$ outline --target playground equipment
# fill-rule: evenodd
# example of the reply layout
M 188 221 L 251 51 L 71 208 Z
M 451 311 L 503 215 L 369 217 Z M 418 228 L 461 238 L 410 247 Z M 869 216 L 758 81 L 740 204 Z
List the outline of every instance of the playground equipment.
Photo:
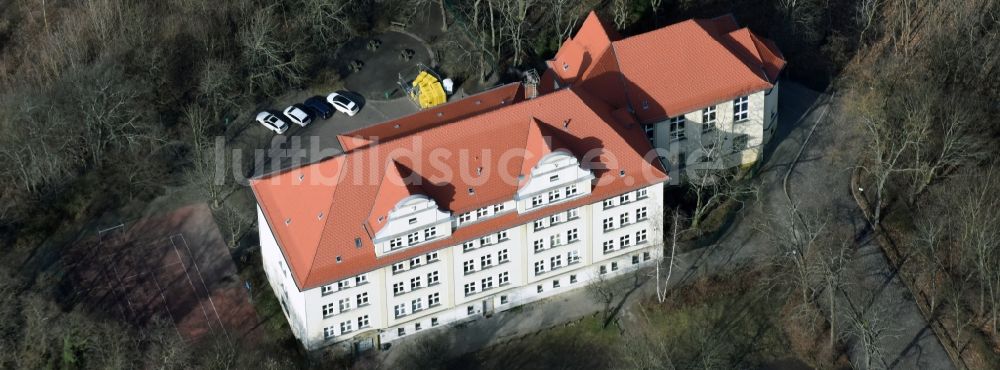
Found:
M 442 85 L 442 81 L 439 75 L 429 68 L 419 63 L 417 67 L 418 72 L 413 80 L 407 82 L 401 75 L 399 79 L 400 87 L 405 91 L 412 101 L 422 109 L 433 107 L 447 102 L 447 96 Z

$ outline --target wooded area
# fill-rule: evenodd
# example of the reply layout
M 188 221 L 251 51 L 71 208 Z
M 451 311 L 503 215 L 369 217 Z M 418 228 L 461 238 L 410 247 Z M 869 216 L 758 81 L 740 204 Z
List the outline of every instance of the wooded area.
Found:
M 1000 337 L 1000 213 L 995 195 L 1000 185 L 1000 171 L 996 167 L 999 105 L 1000 7 L 995 0 L 944 1 L 914 0 L 622 0 L 600 1 L 544 0 L 292 0 L 278 1 L 0 0 L 0 156 L 0 253 L 6 257 L 0 263 L 0 368 L 188 368 L 192 367 L 283 368 L 308 364 L 285 336 L 254 349 L 234 348 L 220 340 L 193 348 L 158 330 L 143 333 L 101 314 L 59 299 L 66 286 L 53 262 L 38 259 L 57 251 L 105 212 L 135 212 L 170 189 L 187 188 L 212 205 L 234 247 L 248 233 L 253 211 L 228 199 L 249 194 L 234 181 L 221 184 L 210 181 L 217 135 L 232 145 L 233 138 L 252 125 L 252 112 L 288 89 L 334 84 L 339 77 L 330 71 L 333 52 L 347 39 L 387 28 L 393 21 L 411 21 L 417 12 L 443 11 L 447 33 L 432 42 L 444 72 L 485 86 L 529 68 L 540 69 L 593 6 L 626 36 L 690 18 L 733 13 L 740 23 L 776 41 L 790 63 L 784 75 L 816 89 L 842 89 L 848 112 L 870 140 L 861 170 L 876 222 L 884 224 L 908 259 L 904 267 L 917 283 L 932 312 L 950 329 L 971 364 L 996 364 Z M 803 323 L 828 325 L 829 351 L 814 355 L 817 361 L 835 361 L 840 340 L 848 336 L 877 340 L 881 328 L 859 315 L 821 317 L 820 304 L 836 304 L 830 296 L 843 281 L 847 242 L 825 235 L 825 219 L 793 209 L 775 209 L 774 219 L 761 223 L 788 257 L 773 266 L 782 284 L 766 280 L 757 288 L 792 296 Z M 753 190 L 733 178 L 732 185 L 684 188 L 696 227 L 711 209 L 731 199 L 742 199 Z M 636 348 L 635 367 L 668 368 L 698 360 L 676 352 L 673 358 L 653 356 L 653 348 Z M 881 356 L 872 345 L 867 360 Z

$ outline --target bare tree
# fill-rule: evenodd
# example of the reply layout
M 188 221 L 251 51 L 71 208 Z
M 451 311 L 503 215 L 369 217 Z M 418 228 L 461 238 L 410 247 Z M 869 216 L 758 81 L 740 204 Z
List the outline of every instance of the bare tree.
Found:
M 242 48 L 243 63 L 248 72 L 247 76 L 249 90 L 251 94 L 261 93 L 266 94 L 276 93 L 280 87 L 286 84 L 296 85 L 304 81 L 303 69 L 305 65 L 305 61 L 300 54 L 295 52 L 294 45 L 275 38 L 279 30 L 270 7 L 256 10 L 241 27 L 237 36 Z
M 881 96 L 881 91 L 862 94 L 858 99 L 856 107 L 864 127 L 867 131 L 869 141 L 867 158 L 867 164 L 860 166 L 869 176 L 873 185 L 867 188 L 874 188 L 875 192 L 872 221 L 875 226 L 880 223 L 890 181 L 898 175 L 913 170 L 908 165 L 906 157 L 920 139 L 921 132 L 905 125 L 912 120 L 905 119 L 899 120 L 890 118 L 885 109 L 888 100 Z M 917 109 L 907 109 L 912 118 Z
M 1000 315 L 1000 198 L 995 196 L 1000 187 L 991 168 L 979 176 L 978 181 L 970 181 L 965 192 L 964 200 L 958 205 L 958 212 L 952 216 L 957 217 L 958 239 L 961 248 L 967 251 L 964 255 L 971 260 L 979 288 L 979 307 L 978 312 L 986 316 L 991 324 L 993 334 L 997 334 Z
M 631 0 L 613 0 L 611 5 L 612 9 L 613 19 L 617 29 L 621 30 L 625 28 L 629 21 L 631 14 Z
M 804 306 L 812 302 L 816 295 L 817 283 L 817 269 L 816 262 L 821 243 L 821 239 L 826 227 L 826 222 L 808 214 L 802 214 L 794 203 L 773 214 L 772 218 L 763 223 L 760 228 L 771 240 L 777 248 L 777 253 L 774 257 L 781 273 L 779 282 L 788 285 L 798 292 L 801 299 L 800 305 Z M 834 269 L 831 264 L 831 270 L 840 270 L 841 266 Z
M 525 30 L 528 26 L 527 19 L 529 12 L 534 10 L 538 0 L 500 0 L 498 1 L 490 1 L 491 5 L 496 4 L 496 12 L 501 20 L 501 29 L 503 39 L 507 41 L 511 47 L 512 59 L 512 63 L 515 67 L 521 65 L 524 57 L 524 44 L 526 40 Z
M 861 351 L 861 356 L 852 358 L 855 363 L 855 367 L 862 367 L 866 369 L 888 368 L 883 347 L 887 340 L 896 337 L 895 318 L 884 305 L 869 297 L 861 302 L 854 302 L 849 299 L 845 317 L 847 324 L 844 328 L 844 335 L 855 343 Z
M 917 196 L 924 192 L 933 181 L 969 161 L 983 157 L 985 152 L 980 133 L 974 129 L 974 124 L 984 121 L 978 117 L 974 117 L 976 110 L 966 109 L 955 97 L 939 98 L 937 92 L 924 106 L 929 108 L 924 110 L 930 117 L 920 121 L 919 133 L 913 155 L 913 183 L 910 193 L 910 203 L 914 203 Z
M 678 242 L 678 238 L 680 219 L 679 211 L 675 210 L 672 220 L 672 230 L 670 234 L 671 239 L 669 260 L 665 259 L 662 246 L 657 258 L 655 268 L 656 294 L 659 303 L 664 303 L 667 297 L 667 293 L 674 266 L 677 263 L 675 259 Z M 657 212 L 653 217 L 654 233 L 662 234 L 662 230 L 664 225 L 662 213 Z M 668 265 L 666 268 L 666 275 L 661 280 L 663 265 L 665 261 Z
M 854 252 L 852 239 L 848 238 L 841 241 L 829 241 L 820 246 L 818 256 L 818 274 L 827 300 L 828 310 L 828 322 L 830 326 L 830 334 L 829 343 L 831 351 L 835 349 L 838 329 L 837 322 L 837 298 L 843 287 L 847 285 L 847 280 L 848 265 Z
M 252 228 L 254 222 L 253 213 L 247 210 L 238 209 L 231 202 L 227 202 L 214 212 L 215 218 L 224 229 L 225 233 L 229 239 L 228 244 L 229 248 L 234 248 L 238 246 L 239 241 L 243 239 Z

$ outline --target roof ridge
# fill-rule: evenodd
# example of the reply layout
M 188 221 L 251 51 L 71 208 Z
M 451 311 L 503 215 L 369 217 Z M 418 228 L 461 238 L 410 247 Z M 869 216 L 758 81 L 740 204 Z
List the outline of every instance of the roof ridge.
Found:
M 326 222 L 323 226 L 313 256 L 310 261 L 310 267 L 307 275 L 303 277 L 302 286 L 306 286 L 312 273 L 317 270 L 316 265 L 316 260 L 326 235 L 327 224 L 333 221 L 334 217 L 328 217 Z M 344 188 L 340 186 L 336 186 L 332 195 L 331 198 L 330 204 L 327 209 L 327 214 L 332 215 L 333 207 L 337 198 L 337 193 Z M 337 177 L 337 182 L 341 181 L 343 172 L 348 166 L 348 161 L 345 159 L 338 172 Z

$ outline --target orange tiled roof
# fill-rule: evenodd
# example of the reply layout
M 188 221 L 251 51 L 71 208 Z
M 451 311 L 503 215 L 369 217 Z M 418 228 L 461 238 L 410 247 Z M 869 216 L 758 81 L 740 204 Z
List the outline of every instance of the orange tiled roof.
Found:
M 593 45 L 589 47 L 569 46 L 565 53 L 562 49 L 548 65 L 555 70 L 566 61 L 588 61 L 577 79 L 568 79 L 558 72 L 548 75 L 559 79 L 564 85 L 579 80 L 579 86 L 596 94 L 616 108 L 631 107 L 640 121 L 646 123 L 685 113 L 756 91 L 770 88 L 786 63 L 773 41 L 759 37 L 746 28 L 740 29 L 734 18 L 730 15 L 707 19 L 693 19 L 620 40 L 613 35 L 601 24 L 595 13 L 591 13 L 572 40 L 575 45 Z M 609 42 L 611 48 L 600 48 Z
M 337 137 L 345 152 L 364 146 L 370 145 L 375 140 L 383 141 L 411 134 L 438 125 L 463 119 L 507 105 L 515 103 L 523 99 L 523 91 L 520 83 L 510 83 L 459 100 L 455 100 L 432 108 L 422 110 L 416 113 L 396 119 L 358 129 L 341 135 Z
M 639 125 L 615 123 L 611 106 L 580 89 L 568 88 L 515 104 L 509 105 L 450 123 L 434 125 L 413 134 L 367 146 L 309 165 L 251 181 L 251 186 L 300 289 L 309 289 L 372 270 L 573 207 L 594 202 L 667 179 L 665 172 L 648 154 L 652 150 Z M 568 150 L 592 169 L 597 184 L 590 195 L 524 214 L 513 212 L 455 230 L 451 237 L 408 248 L 377 258 L 374 252 L 372 222 L 406 194 L 419 192 L 435 200 L 440 208 L 456 214 L 514 198 L 518 187 L 517 181 L 501 181 L 504 177 L 514 179 L 524 170 L 524 161 L 555 147 Z M 413 183 L 395 184 L 385 190 L 386 175 L 419 181 L 418 187 Z M 525 150 L 521 157 L 501 158 L 504 153 L 512 149 Z M 535 129 L 552 140 L 540 142 L 531 137 Z M 449 182 L 445 172 L 453 172 Z M 322 176 L 328 181 L 318 183 Z

